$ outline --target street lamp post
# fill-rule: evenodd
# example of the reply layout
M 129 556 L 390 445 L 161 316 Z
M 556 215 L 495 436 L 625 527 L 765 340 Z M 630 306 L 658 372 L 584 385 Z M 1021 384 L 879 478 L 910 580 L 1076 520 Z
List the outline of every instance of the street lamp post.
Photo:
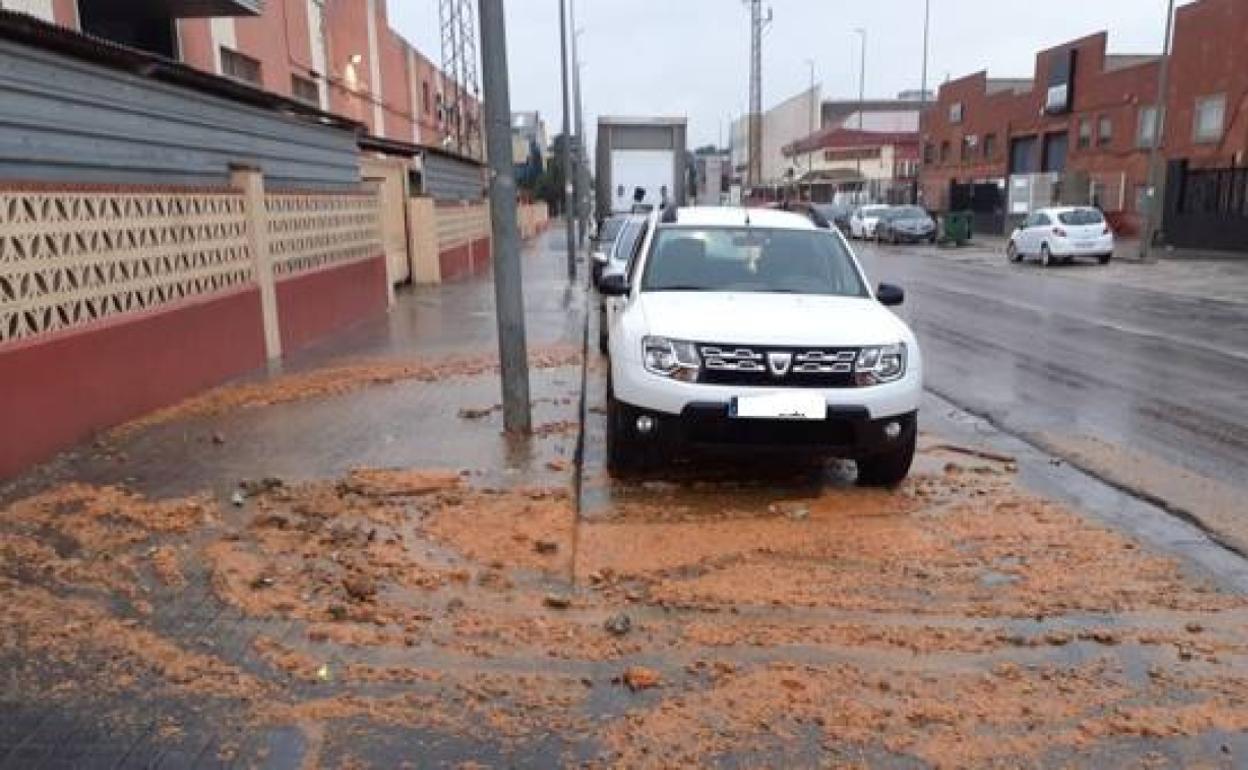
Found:
M 484 92 L 483 108 L 486 132 L 490 177 L 489 192 L 494 258 L 494 282 L 503 400 L 504 427 L 509 434 L 528 434 L 532 426 L 524 308 L 522 288 L 521 247 L 516 217 L 517 193 L 511 149 L 512 143 L 508 68 L 503 0 L 479 0 L 479 11 Z
M 925 0 L 924 26 L 923 39 L 923 54 L 920 96 L 922 108 L 926 108 L 928 100 L 928 77 L 930 22 L 930 0 Z
M 562 97 L 563 118 L 562 123 L 562 132 L 561 163 L 563 170 L 563 186 L 564 212 L 567 241 L 567 272 L 569 280 L 575 280 L 577 248 L 575 230 L 573 185 L 573 172 L 571 150 L 571 115 L 568 73 L 567 17 L 567 0 L 558 0 L 560 15 Z
M 861 38 L 859 97 L 858 122 L 859 142 L 864 128 L 865 92 L 865 70 L 866 62 L 867 32 L 866 28 L 856 28 L 855 31 Z M 865 191 L 866 184 L 862 179 L 862 168 L 861 149 L 856 154 L 856 167 L 861 191 Z
M 1162 175 L 1160 149 L 1165 122 L 1165 107 L 1167 99 L 1172 51 L 1172 38 L 1174 18 L 1175 0 L 1168 0 L 1164 43 L 1154 110 L 1153 128 L 1150 146 L 1146 188 L 1148 195 L 1148 208 L 1146 214 L 1146 221 L 1139 249 L 1140 260 L 1147 260 L 1151 255 L 1152 244 L 1157 235 L 1161 211 L 1162 197 L 1157 187 Z

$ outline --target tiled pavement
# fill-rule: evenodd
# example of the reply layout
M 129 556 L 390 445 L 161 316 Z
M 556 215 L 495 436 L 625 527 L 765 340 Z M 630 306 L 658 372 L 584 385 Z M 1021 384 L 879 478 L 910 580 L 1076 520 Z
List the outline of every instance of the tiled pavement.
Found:
M 208 491 L 225 504 L 241 479 L 275 476 L 291 481 L 334 478 L 355 467 L 451 467 L 483 470 L 481 482 L 561 483 L 566 473 L 549 470 L 544 464 L 554 456 L 570 460 L 568 441 L 515 441 L 503 436 L 497 412 L 482 420 L 461 420 L 460 409 L 488 409 L 500 402 L 498 377 L 489 374 L 446 383 L 409 381 L 365 389 L 328 399 L 303 401 L 219 416 L 178 420 L 142 430 L 101 455 L 86 445 L 36 471 L 7 492 L 10 499 L 66 481 L 124 485 L 156 499 Z M 250 732 L 211 698 L 198 703 L 147 694 L 123 701 L 93 692 L 73 692 L 50 661 L 45 672 L 62 689 L 51 705 L 22 691 L 16 671 L 31 661 L 0 661 L 0 769 L 300 767 L 307 751 L 304 735 L 293 728 Z M 486 276 L 469 282 L 399 291 L 397 304 L 387 317 L 356 326 L 284 362 L 286 374 L 358 362 L 418 360 L 495 354 L 496 342 L 492 278 Z M 176 595 L 152 580 L 144 586 L 154 610 L 144 623 L 192 651 L 203 651 L 259 676 L 265 669 L 250 651 L 251 642 L 261 634 L 280 641 L 295 633 L 295 622 L 249 619 L 216 600 L 203 565 L 187 570 L 188 586 Z M 523 265 L 529 350 L 580 347 L 583 343 L 585 291 L 568 285 L 562 240 L 549 232 L 525 248 Z M 532 370 L 535 425 L 578 420 L 580 369 L 572 367 Z M 438 764 L 438 736 L 407 736 L 398 730 L 368 748 L 367 756 L 381 767 L 412 760 L 411 746 L 422 746 L 417 767 Z M 336 767 L 335 744 L 329 742 L 320 761 Z M 542 761 L 500 755 L 499 761 L 542 765 Z M 484 757 L 489 749 L 478 745 L 472 753 Z

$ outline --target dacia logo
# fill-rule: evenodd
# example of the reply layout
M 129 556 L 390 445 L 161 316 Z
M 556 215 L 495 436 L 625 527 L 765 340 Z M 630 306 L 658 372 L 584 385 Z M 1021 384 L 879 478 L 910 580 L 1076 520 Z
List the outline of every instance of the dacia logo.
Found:
M 768 352 L 767 357 L 768 368 L 772 376 L 780 379 L 789 373 L 792 363 L 793 357 L 791 353 L 783 352 Z

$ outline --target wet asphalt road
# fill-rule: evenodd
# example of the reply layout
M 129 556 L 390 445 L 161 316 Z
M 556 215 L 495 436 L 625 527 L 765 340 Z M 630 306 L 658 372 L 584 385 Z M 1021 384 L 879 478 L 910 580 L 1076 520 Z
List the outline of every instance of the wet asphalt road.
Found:
M 1101 271 L 1107 268 L 1083 264 L 1044 269 L 1036 265 L 981 264 L 944 258 L 926 246 L 895 247 L 857 244 L 857 250 L 871 279 L 898 283 L 908 291 L 903 314 L 918 334 L 924 351 L 928 389 L 1012 432 L 1027 436 L 1093 437 L 1242 489 L 1248 488 L 1248 305 L 1125 287 L 1091 279 L 1078 271 Z M 1129 269 L 1147 271 L 1148 265 L 1131 265 Z

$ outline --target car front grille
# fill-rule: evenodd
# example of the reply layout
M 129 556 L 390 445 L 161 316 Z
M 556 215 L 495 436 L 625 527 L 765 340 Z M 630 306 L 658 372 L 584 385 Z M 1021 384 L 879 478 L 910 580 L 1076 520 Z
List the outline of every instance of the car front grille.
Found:
M 717 344 L 700 344 L 698 348 L 703 363 L 698 382 L 705 384 L 769 387 L 844 388 L 854 386 L 853 367 L 859 353 L 859 348 L 819 348 L 763 347 Z

